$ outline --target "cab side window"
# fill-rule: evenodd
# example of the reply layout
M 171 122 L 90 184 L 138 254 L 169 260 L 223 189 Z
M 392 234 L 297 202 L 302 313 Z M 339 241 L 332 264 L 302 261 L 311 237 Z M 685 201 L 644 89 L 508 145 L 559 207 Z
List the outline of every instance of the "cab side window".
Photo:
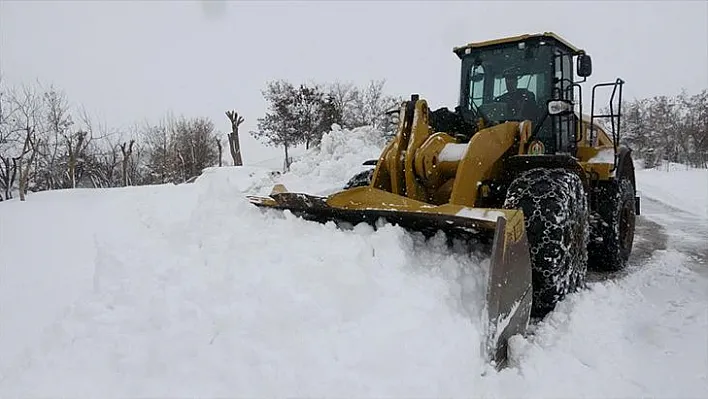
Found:
M 469 97 L 471 102 L 478 108 L 483 105 L 484 99 L 483 93 L 484 87 L 484 67 L 480 64 L 472 67 L 471 76 L 470 88 Z

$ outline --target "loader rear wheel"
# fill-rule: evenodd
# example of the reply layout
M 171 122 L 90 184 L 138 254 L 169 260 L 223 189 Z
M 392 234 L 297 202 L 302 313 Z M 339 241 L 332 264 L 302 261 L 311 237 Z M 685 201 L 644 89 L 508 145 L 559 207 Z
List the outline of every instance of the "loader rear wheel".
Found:
M 589 217 L 587 199 L 582 182 L 576 174 L 565 169 L 553 169 L 540 168 L 527 171 L 519 175 L 508 188 L 504 208 L 523 210 L 531 257 L 533 294 L 532 317 L 542 317 L 552 310 L 567 294 L 575 291 L 584 285 L 588 259 L 587 248 L 589 232 Z
M 635 209 L 634 188 L 629 178 L 616 181 L 602 183 L 598 190 L 598 206 L 596 219 L 592 226 L 592 238 L 589 244 L 589 265 L 591 269 L 606 272 L 618 271 L 624 269 L 628 263 L 629 256 L 632 250 L 634 235 L 636 214 Z

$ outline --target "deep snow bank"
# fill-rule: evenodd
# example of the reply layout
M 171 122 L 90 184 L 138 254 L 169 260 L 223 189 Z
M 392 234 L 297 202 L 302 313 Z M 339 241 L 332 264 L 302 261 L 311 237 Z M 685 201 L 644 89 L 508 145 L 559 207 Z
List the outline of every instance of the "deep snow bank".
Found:
M 195 199 L 187 186 L 160 186 L 104 190 L 77 189 L 31 194 L 26 202 L 15 200 L 0 203 L 0 379 L 26 362 L 28 350 L 42 344 L 44 338 L 51 337 L 51 333 L 43 335 L 42 331 L 56 327 L 53 323 L 63 318 L 70 305 L 92 290 L 97 265 L 101 257 L 99 249 L 104 242 L 110 243 L 117 237 L 130 234 L 136 225 L 149 224 L 152 219 L 169 217 L 177 222 L 186 216 L 176 207 L 180 204 L 187 204 Z M 158 197 L 162 204 L 148 209 L 144 205 Z
M 426 242 L 391 225 L 375 231 L 364 224 L 350 231 L 304 221 L 284 212 L 263 212 L 245 201 L 245 194 L 266 194 L 275 182 L 285 182 L 306 190 L 342 185 L 376 149 L 367 130 L 350 131 L 336 130 L 325 137 L 321 151 L 312 151 L 282 177 L 258 167 L 211 168 L 192 184 L 101 190 L 71 190 L 31 195 L 26 203 L 12 202 L 0 207 L 4 238 L 11 232 L 18 237 L 0 242 L 2 256 L 3 305 L 1 332 L 0 396 L 251 396 L 465 396 L 481 372 L 479 318 L 485 264 L 462 247 L 450 254 L 442 238 Z M 31 252 L 29 245 L 50 250 Z M 22 248 L 23 237 L 32 237 Z
M 73 280 L 81 282 L 79 289 L 48 297 L 45 291 L 8 299 L 16 303 L 18 313 L 45 306 L 48 300 L 71 305 L 34 324 L 46 323 L 38 340 L 16 334 L 5 346 L 24 344 L 26 351 L 5 367 L 0 382 L 0 396 L 227 396 L 252 397 L 281 396 L 458 396 L 471 391 L 481 370 L 477 324 L 468 315 L 479 314 L 481 266 L 464 251 L 449 254 L 443 239 L 425 243 L 391 225 L 376 231 L 366 226 L 345 231 L 295 218 L 286 213 L 259 211 L 243 199 L 243 188 L 259 185 L 235 177 L 223 168 L 190 185 L 118 190 L 97 190 L 84 201 L 52 201 L 55 207 L 43 220 L 32 220 L 33 212 L 45 206 L 40 195 L 14 209 L 22 218 L 12 228 L 36 228 L 62 220 L 60 215 L 75 214 L 93 239 L 75 246 L 74 252 L 85 253 L 85 264 L 75 269 L 64 252 L 54 254 L 53 265 L 32 261 L 5 263 L 4 273 L 22 277 L 27 263 L 40 279 L 47 267 L 55 269 L 54 285 Z M 72 236 L 53 236 L 63 247 L 71 245 Z M 72 198 L 77 191 L 50 194 Z M 101 218 L 103 212 L 112 212 L 116 219 Z M 33 244 L 44 245 L 42 235 Z

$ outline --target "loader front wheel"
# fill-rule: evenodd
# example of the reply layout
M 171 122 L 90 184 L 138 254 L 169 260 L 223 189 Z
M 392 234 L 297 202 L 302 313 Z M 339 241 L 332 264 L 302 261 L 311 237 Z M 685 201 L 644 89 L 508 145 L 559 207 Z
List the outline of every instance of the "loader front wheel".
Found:
M 575 291 L 584 285 L 588 259 L 587 246 L 589 234 L 589 223 L 588 202 L 582 182 L 576 174 L 565 169 L 538 168 L 527 171 L 519 175 L 510 185 L 507 192 L 504 208 L 523 210 L 532 266 L 533 300 L 532 317 L 542 317 L 552 310 L 567 294 Z

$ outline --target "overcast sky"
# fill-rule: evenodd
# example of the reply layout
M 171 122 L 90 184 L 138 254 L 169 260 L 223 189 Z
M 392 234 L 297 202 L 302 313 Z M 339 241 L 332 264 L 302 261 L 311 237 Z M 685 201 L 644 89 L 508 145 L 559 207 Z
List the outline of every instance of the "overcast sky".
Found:
M 264 114 L 266 105 L 260 92 L 268 80 L 282 78 L 297 83 L 313 80 L 318 82 L 351 81 L 362 86 L 371 79 L 387 79 L 386 90 L 393 94 L 420 93 L 433 107 L 456 106 L 460 65 L 451 48 L 469 42 L 517 34 L 554 31 L 593 56 L 593 75 L 588 83 L 613 80 L 619 76 L 626 80 L 625 96 L 629 98 L 676 94 L 684 87 L 690 94 L 708 88 L 708 1 L 596 1 L 504 2 L 384 1 L 255 1 L 209 2 L 193 0 L 173 1 L 54 1 L 0 0 L 0 72 L 10 85 L 38 80 L 64 89 L 71 101 L 85 106 L 93 114 L 113 127 L 126 126 L 143 119 L 156 120 L 169 111 L 179 115 L 211 117 L 220 131 L 231 129 L 223 112 L 235 108 L 245 117 L 241 136 L 245 164 L 280 155 L 281 150 L 263 148 L 246 133 L 256 127 L 256 119 Z

